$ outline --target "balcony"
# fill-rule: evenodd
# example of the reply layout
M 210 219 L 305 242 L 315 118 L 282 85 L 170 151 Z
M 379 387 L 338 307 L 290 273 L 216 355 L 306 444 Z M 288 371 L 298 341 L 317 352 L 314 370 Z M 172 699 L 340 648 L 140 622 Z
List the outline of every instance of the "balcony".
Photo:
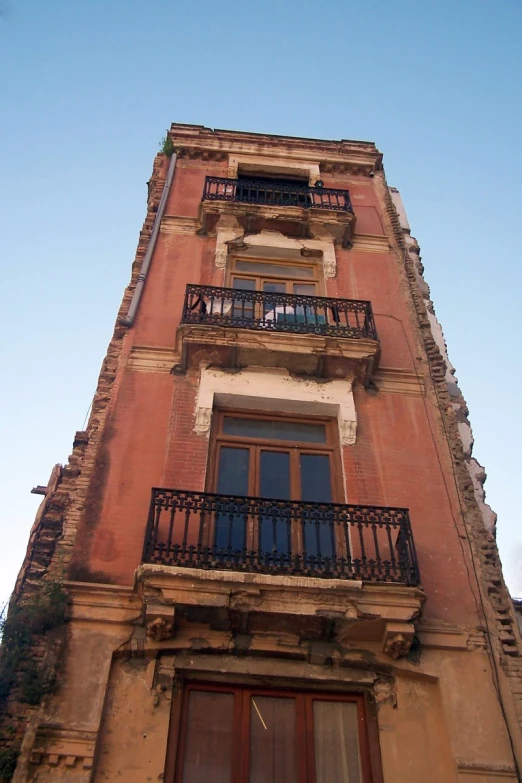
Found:
M 143 557 L 144 562 L 191 568 L 213 569 L 256 573 L 298 575 L 330 579 L 352 579 L 373 582 L 391 582 L 416 587 L 420 580 L 411 527 L 407 509 L 288 501 L 223 495 L 177 490 L 153 489 Z
M 340 644 L 375 644 L 394 658 L 407 653 L 414 633 L 414 623 L 424 602 L 408 509 L 264 499 L 179 490 L 153 489 L 141 566 L 137 578 L 163 599 L 149 614 L 153 621 L 171 611 L 169 625 L 175 625 L 174 614 L 194 622 L 207 622 L 212 627 L 252 627 L 267 633 L 278 627 L 290 633 L 309 634 L 333 633 Z
M 221 214 L 234 215 L 240 226 L 250 233 L 258 233 L 263 230 L 276 230 L 291 236 L 303 238 L 313 238 L 318 233 L 330 233 L 336 243 L 347 247 L 352 235 L 355 222 L 349 191 L 345 190 L 294 184 L 283 181 L 264 179 L 237 179 L 206 177 L 200 210 L 202 233 L 213 233 Z
M 202 358 L 202 351 L 213 351 L 213 363 L 242 367 L 254 364 L 285 367 L 291 371 L 312 375 L 345 376 L 351 365 L 360 365 L 354 369 L 357 374 L 364 365 L 364 375 L 372 371 L 376 365 L 379 353 L 379 343 L 370 302 L 205 286 L 187 285 L 181 327 L 185 364 L 192 364 Z
M 274 206 L 294 206 L 306 208 L 328 209 L 349 212 L 353 211 L 348 190 L 334 189 L 319 187 L 310 187 L 298 184 L 293 185 L 276 181 L 234 179 L 211 177 L 206 177 L 203 196 L 203 200 L 214 200 Z

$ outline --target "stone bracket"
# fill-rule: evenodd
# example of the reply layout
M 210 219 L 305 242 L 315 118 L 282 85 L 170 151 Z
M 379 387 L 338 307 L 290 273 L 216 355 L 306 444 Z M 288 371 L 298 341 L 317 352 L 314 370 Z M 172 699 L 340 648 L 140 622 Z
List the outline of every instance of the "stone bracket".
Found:
M 408 622 L 386 621 L 383 637 L 383 652 L 395 660 L 401 657 L 407 656 L 410 650 L 415 630 L 413 623 Z
M 147 637 L 154 641 L 164 641 L 168 639 L 173 638 L 175 625 L 175 607 L 156 603 L 147 603 L 145 613 L 145 618 Z

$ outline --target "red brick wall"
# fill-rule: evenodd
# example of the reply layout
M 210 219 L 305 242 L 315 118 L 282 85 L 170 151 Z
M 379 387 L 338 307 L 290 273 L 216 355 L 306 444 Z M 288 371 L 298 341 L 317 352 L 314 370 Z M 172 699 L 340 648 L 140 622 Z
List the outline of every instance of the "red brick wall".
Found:
M 121 364 L 89 494 L 89 500 L 76 544 L 73 577 L 129 585 L 140 560 L 152 486 L 204 489 L 208 444 L 207 437 L 194 433 L 194 413 L 198 379 L 196 374 L 178 375 L 129 371 Z M 360 388 L 356 390 L 358 429 L 357 445 L 343 448 L 348 502 L 409 506 L 424 584 L 430 596 L 426 616 L 469 622 L 474 609 L 455 521 L 458 509 L 447 448 L 433 399 L 393 394 L 370 395 Z M 327 280 L 327 294 L 335 297 L 371 299 L 382 346 L 381 366 L 413 370 L 421 351 L 399 254 L 392 250 L 387 254 L 353 250 L 337 250 L 337 277 Z M 186 283 L 222 284 L 223 272 L 214 265 L 215 239 L 189 235 L 160 233 L 136 322 L 125 337 L 125 356 L 133 346 L 174 348 Z M 177 167 L 165 215 L 197 216 L 205 174 L 226 175 L 226 164 L 181 160 Z M 358 215 L 358 231 L 376 234 L 385 230 L 393 241 L 384 206 L 378 202 L 378 182 L 328 177 L 325 186 L 350 187 Z

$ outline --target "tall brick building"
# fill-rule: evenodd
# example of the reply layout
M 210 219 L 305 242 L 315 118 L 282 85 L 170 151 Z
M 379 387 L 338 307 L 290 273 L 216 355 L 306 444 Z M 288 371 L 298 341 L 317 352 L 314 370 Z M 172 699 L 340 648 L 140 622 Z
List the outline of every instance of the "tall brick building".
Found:
M 517 780 L 522 763 L 521 639 L 511 601 L 504 585 L 494 538 L 494 515 L 484 501 L 482 469 L 472 457 L 467 408 L 452 372 L 399 194 L 385 182 L 380 153 L 372 143 L 280 137 L 173 124 L 149 182 L 147 212 L 135 261 L 100 377 L 87 430 L 77 433 L 68 465 L 55 467 L 32 532 L 11 610 L 36 605 L 46 584 L 67 595 L 68 623 L 35 623 L 5 704 L 11 730 L 1 741 L 19 750 L 14 781 L 218 783 L 492 783 Z M 24 692 L 29 648 L 40 673 L 51 672 L 53 682 L 28 704 Z

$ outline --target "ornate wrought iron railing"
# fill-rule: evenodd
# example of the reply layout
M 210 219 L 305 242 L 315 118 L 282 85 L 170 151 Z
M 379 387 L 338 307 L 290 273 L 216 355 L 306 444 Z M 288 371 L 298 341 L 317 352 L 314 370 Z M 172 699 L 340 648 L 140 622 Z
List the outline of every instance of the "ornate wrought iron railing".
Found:
M 284 182 L 250 179 L 252 180 L 222 178 L 218 177 L 206 177 L 202 200 L 214 200 L 247 203 L 274 206 L 293 206 L 307 208 L 327 209 L 348 212 L 353 212 L 349 191 L 341 189 L 335 189 L 320 187 L 310 187 L 296 183 L 295 185 Z
M 277 574 L 300 575 L 381 582 L 392 582 L 410 586 L 418 586 L 420 579 L 408 509 L 277 500 L 155 488 L 152 497 L 143 553 L 143 562 L 185 567 Z
M 374 340 L 378 339 L 370 302 L 300 295 L 295 295 L 196 285 L 187 284 L 182 319 L 182 323 L 200 323 L 267 331 L 322 335 L 358 339 L 365 338 Z

